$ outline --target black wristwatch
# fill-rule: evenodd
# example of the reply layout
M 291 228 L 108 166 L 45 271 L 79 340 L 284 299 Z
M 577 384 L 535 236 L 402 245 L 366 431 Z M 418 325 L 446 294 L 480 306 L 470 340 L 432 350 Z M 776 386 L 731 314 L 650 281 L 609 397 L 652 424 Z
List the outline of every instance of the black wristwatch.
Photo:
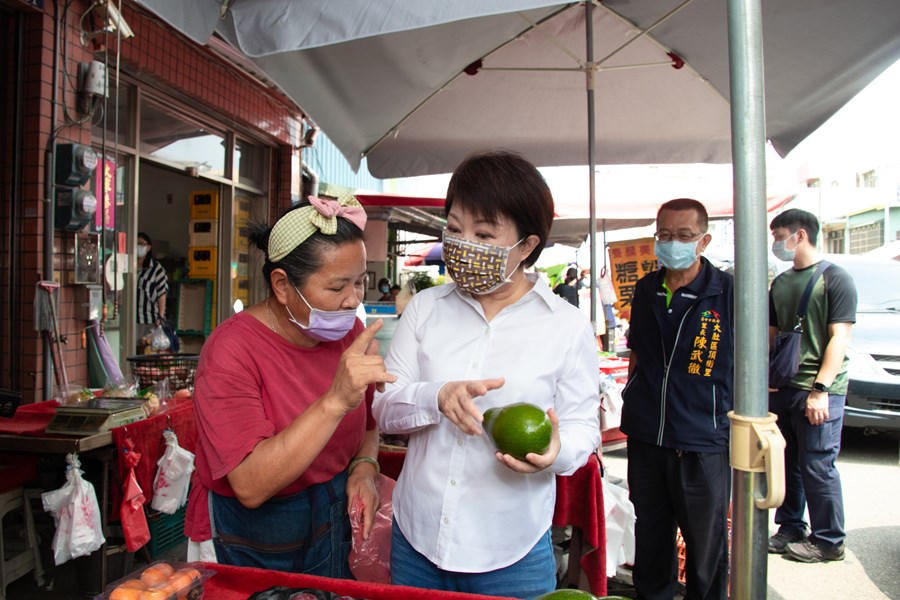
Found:
M 813 383 L 812 388 L 815 391 L 822 392 L 826 392 L 826 394 L 829 390 L 829 386 L 824 385 L 823 383 L 817 381 Z

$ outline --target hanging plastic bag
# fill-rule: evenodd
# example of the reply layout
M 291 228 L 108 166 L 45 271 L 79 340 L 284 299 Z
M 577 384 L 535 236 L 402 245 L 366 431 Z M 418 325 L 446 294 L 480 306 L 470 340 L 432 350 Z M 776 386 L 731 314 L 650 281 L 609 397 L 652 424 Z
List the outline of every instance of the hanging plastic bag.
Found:
M 180 340 L 172 324 L 164 318 L 161 322 L 161 326 L 169 340 L 169 351 L 176 353 L 180 352 Z
M 165 514 L 173 514 L 186 503 L 187 499 L 191 475 L 194 469 L 194 454 L 179 446 L 176 434 L 172 430 L 167 430 L 162 433 L 166 444 L 164 453 L 157 462 L 158 467 L 154 483 L 154 492 L 150 507 Z
M 357 495 L 352 501 L 349 514 L 352 532 L 352 545 L 349 555 L 349 565 L 351 573 L 359 581 L 385 584 L 390 583 L 390 559 L 392 527 L 392 495 L 395 484 L 394 480 L 384 475 L 379 475 L 376 484 L 380 500 L 380 506 L 376 513 L 368 539 L 363 539 L 363 500 Z
M 609 477 L 604 476 L 602 488 L 605 514 L 606 532 L 606 571 L 607 577 L 616 577 L 617 567 L 624 564 L 634 565 L 635 555 L 635 509 L 628 496 L 628 490 L 618 484 Z
M 153 330 L 150 344 L 152 351 L 160 353 L 169 350 L 171 344 L 170 339 L 162 325 L 157 325 Z
M 608 269 L 604 266 L 601 270 L 599 280 L 599 290 L 602 304 L 607 305 L 614 305 L 617 301 L 617 295 Z
M 82 478 L 83 472 L 76 454 L 71 453 L 66 455 L 67 467 L 65 484 L 59 489 L 42 494 L 42 503 L 45 511 L 50 512 L 54 518 L 56 529 L 51 547 L 53 552 L 55 565 L 60 565 L 71 559 L 90 554 L 101 547 L 106 541 L 103 535 L 100 511 L 93 485 Z
M 146 499 L 134 475 L 134 468 L 140 460 L 142 454 L 135 451 L 133 442 L 127 437 L 120 450 L 123 454 L 125 464 L 129 470 L 124 482 L 122 503 L 120 507 L 120 517 L 127 550 L 131 552 L 135 552 L 150 541 L 150 534 L 146 516 L 143 509 Z
M 620 427 L 621 421 L 621 414 L 624 403 L 619 385 L 611 375 L 601 376 L 600 382 L 601 400 L 600 418 L 601 426 L 601 432 Z

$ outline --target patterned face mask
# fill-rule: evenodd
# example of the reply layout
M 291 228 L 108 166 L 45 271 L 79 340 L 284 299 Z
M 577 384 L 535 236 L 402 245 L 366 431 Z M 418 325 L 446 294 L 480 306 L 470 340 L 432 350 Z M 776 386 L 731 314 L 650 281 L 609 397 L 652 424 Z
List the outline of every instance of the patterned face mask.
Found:
M 471 241 L 443 232 L 442 255 L 448 272 L 455 283 L 462 289 L 473 294 L 487 294 L 497 290 L 511 280 L 507 274 L 507 265 L 510 251 L 522 242 L 524 238 L 512 246 L 507 247 Z

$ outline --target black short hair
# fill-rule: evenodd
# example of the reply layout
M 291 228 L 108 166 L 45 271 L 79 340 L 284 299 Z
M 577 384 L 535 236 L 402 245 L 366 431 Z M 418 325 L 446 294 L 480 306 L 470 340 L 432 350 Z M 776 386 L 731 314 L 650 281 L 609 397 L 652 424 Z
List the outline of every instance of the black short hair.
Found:
M 770 230 L 778 228 L 786 228 L 793 234 L 799 229 L 804 229 L 811 243 L 814 247 L 817 243 L 817 239 L 820 228 L 818 220 L 814 214 L 804 210 L 795 208 L 789 209 L 779 214 L 771 221 Z
M 271 290 L 271 274 L 274 269 L 279 268 L 283 269 L 291 283 L 298 287 L 302 287 L 310 276 L 323 268 L 322 249 L 326 247 L 337 247 L 364 239 L 362 230 L 348 220 L 337 217 L 337 231 L 333 236 L 317 231 L 277 262 L 270 261 L 268 257 L 268 245 L 272 227 L 265 223 L 252 221 L 248 223 L 248 240 L 265 254 L 265 260 L 262 270 L 266 285 Z M 283 214 L 311 205 L 307 200 L 295 205 Z
M 708 229 L 708 213 L 704 205 L 700 202 L 694 199 L 688 198 L 676 198 L 668 201 L 661 205 L 658 210 L 656 219 L 658 223 L 661 213 L 665 210 L 677 211 L 694 210 L 697 214 L 697 219 L 700 229 L 705 233 Z
M 541 241 L 522 263 L 531 267 L 538 259 L 548 239 L 554 215 L 554 202 L 548 185 L 536 167 L 519 154 L 507 151 L 490 151 L 471 154 L 456 168 L 449 182 L 445 204 L 445 217 L 456 202 L 468 211 L 496 225 L 499 216 L 503 216 L 515 224 L 519 239 L 536 234 Z
M 568 282 L 577 279 L 578 275 L 578 270 L 574 267 L 569 267 L 566 272 L 565 281 Z
M 141 261 L 141 268 L 144 269 L 148 268 L 153 257 L 152 246 L 152 238 L 145 232 L 141 231 L 137 233 L 137 238 L 142 240 L 150 247 L 145 255 Z

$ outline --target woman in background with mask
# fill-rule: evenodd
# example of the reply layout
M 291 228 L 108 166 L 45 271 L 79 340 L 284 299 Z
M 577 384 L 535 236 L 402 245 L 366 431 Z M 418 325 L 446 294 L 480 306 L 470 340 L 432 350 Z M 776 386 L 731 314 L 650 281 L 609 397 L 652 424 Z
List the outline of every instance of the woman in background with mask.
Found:
M 270 230 L 261 225 L 251 229 L 251 241 L 266 254 L 262 271 L 270 293 L 265 300 L 219 324 L 203 347 L 195 379 L 194 400 L 198 431 L 196 462 L 201 493 L 191 492 L 187 532 L 204 529 L 202 519 L 208 517 L 217 561 L 223 563 L 342 578 L 351 577 L 347 563 L 351 533 L 348 516 L 348 498 L 361 497 L 364 504 L 364 532 L 367 536 L 379 504 L 376 490 L 378 433 L 369 409 L 374 388 L 394 379 L 386 372 L 374 338 L 381 320 L 365 330 L 355 313 L 366 288 L 365 212 L 355 199 L 339 202 L 313 198 L 283 215 Z
M 432 589 L 531 598 L 556 588 L 556 571 L 550 531 L 555 499 L 555 474 L 573 474 L 599 445 L 599 376 L 595 336 L 585 315 L 551 291 L 545 282 L 523 270 L 536 262 L 548 238 L 554 210 L 550 189 L 536 168 L 517 154 L 494 152 L 470 156 L 455 171 L 449 183 L 445 205 L 447 225 L 443 235 L 443 259 L 454 283 L 419 291 L 404 310 L 386 358 L 386 366 L 398 379 L 376 395 L 373 411 L 384 433 L 410 434 L 407 455 L 393 497 L 394 523 L 391 558 L 392 583 Z M 528 454 L 525 461 L 497 452 L 482 427 L 484 410 L 524 401 L 542 407 L 553 425 L 551 444 L 544 454 Z
M 165 269 L 154 257 L 152 251 L 152 240 L 146 232 L 138 232 L 137 237 L 137 255 L 140 260 L 140 271 L 137 284 L 137 326 L 136 336 L 137 340 L 143 340 L 157 325 L 161 325 L 166 316 L 166 304 L 168 289 L 167 277 Z

